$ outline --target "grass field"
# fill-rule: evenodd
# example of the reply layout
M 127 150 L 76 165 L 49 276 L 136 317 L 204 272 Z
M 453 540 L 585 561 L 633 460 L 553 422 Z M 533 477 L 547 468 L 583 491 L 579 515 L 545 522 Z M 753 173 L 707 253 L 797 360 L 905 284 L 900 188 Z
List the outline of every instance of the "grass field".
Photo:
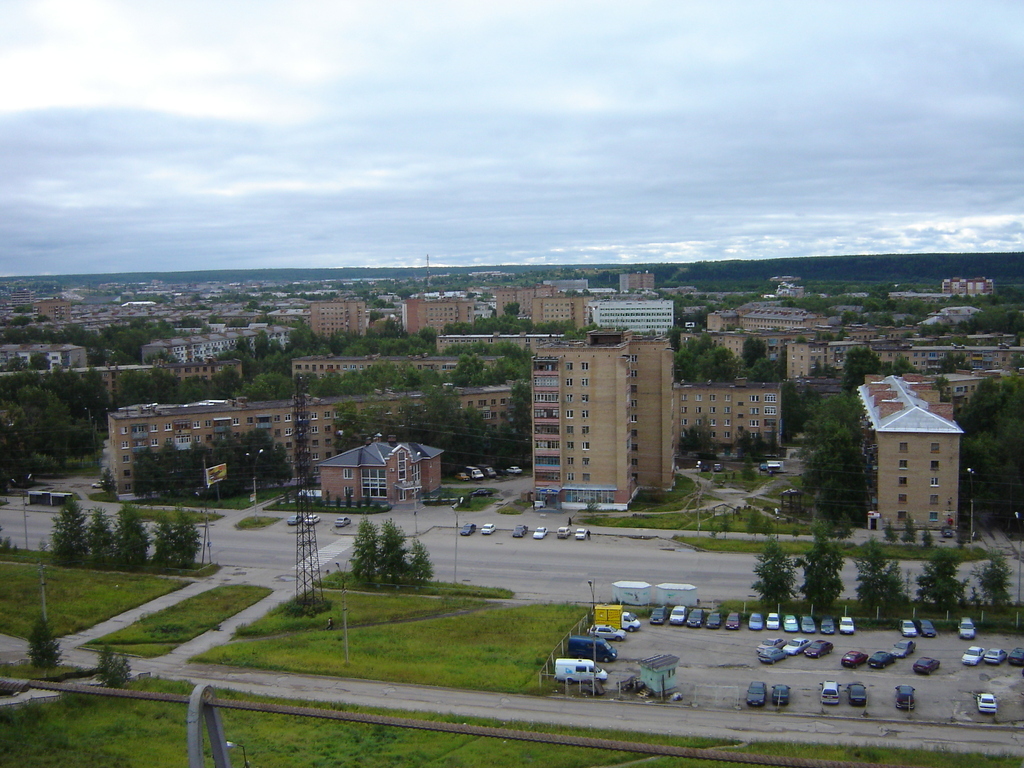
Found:
M 271 594 L 272 590 L 264 587 L 244 585 L 226 585 L 219 586 L 188 598 L 174 605 L 146 616 L 128 627 L 100 638 L 86 647 L 98 650 L 109 644 L 114 651 L 149 658 L 164 655 L 179 645 L 217 626 L 223 621 Z
M 260 768 L 293 768 L 297 766 L 388 766 L 392 768 L 521 768 L 525 765 L 549 768 L 642 765 L 646 768 L 737 768 L 738 763 L 649 757 L 633 754 L 374 725 L 343 723 L 238 710 L 220 710 L 227 739 L 244 745 L 249 763 Z M 49 705 L 0 711 L 0 762 L 24 768 L 50 768 L 56 764 L 85 768 L 180 768 L 186 761 L 186 705 L 70 694 Z M 867 746 L 835 747 L 807 744 L 759 743 L 744 745 L 707 738 L 679 738 L 606 729 L 573 729 L 540 723 L 502 722 L 479 718 L 341 707 L 349 711 L 549 733 L 815 759 L 894 763 L 925 768 L 1017 768 L 1019 757 L 920 751 Z M 187 696 L 192 690 L 188 684 L 149 679 L 131 687 Z M 218 698 L 256 700 L 251 696 L 217 689 Z M 242 765 L 242 754 L 237 748 L 232 755 L 234 765 Z M 302 705 L 306 702 L 273 700 L 277 703 Z
M 349 632 L 351 663 L 346 665 L 339 622 L 335 620 L 335 631 L 315 630 L 284 637 L 235 643 L 215 648 L 192 659 L 196 662 L 226 664 L 233 666 L 472 689 L 511 692 L 537 691 L 537 673 L 554 647 L 585 612 L 578 606 L 564 604 L 492 609 L 455 617 L 355 628 Z
M 188 583 L 179 579 L 141 574 L 99 572 L 46 566 L 45 571 L 47 612 L 52 632 L 57 636 L 75 633 L 181 587 Z M 0 604 L 5 608 L 0 613 L 0 633 L 26 638 L 40 612 L 40 572 L 37 566 L 0 563 Z
M 721 534 L 713 538 L 709 534 L 700 536 L 676 535 L 673 540 L 708 551 L 725 552 L 745 552 L 757 554 L 763 550 L 766 538 L 762 535 L 755 540 L 743 538 L 730 538 Z M 928 549 L 918 545 L 894 545 L 882 543 L 886 557 L 904 560 L 927 560 L 937 547 Z M 810 548 L 812 543 L 810 539 L 798 540 L 786 535 L 780 535 L 777 540 L 787 555 L 796 556 L 806 553 Z M 988 554 L 982 547 L 974 547 L 956 548 L 963 561 L 977 561 L 987 559 Z M 845 557 L 857 557 L 861 554 L 859 546 L 849 543 L 843 543 Z

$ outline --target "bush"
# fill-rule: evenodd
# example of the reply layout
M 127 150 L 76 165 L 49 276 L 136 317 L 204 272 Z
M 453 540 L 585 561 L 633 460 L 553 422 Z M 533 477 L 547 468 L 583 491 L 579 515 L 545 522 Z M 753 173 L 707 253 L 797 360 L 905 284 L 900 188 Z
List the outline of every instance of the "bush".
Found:
M 126 655 L 114 653 L 109 645 L 105 645 L 101 651 L 97 674 L 105 687 L 112 688 L 124 688 L 131 678 L 130 664 Z

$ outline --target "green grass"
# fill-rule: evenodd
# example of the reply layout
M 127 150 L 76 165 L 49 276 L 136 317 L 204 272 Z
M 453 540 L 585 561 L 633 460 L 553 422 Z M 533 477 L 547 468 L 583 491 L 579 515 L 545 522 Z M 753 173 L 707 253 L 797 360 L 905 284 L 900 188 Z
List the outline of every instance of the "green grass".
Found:
M 537 673 L 561 638 L 585 613 L 579 606 L 564 604 L 492 609 L 455 617 L 358 628 L 349 631 L 351 664 L 345 663 L 342 632 L 321 630 L 280 638 L 237 643 L 216 648 L 195 657 L 192 661 L 309 674 L 332 675 L 447 687 L 516 693 L 537 691 Z
M 296 766 L 392 766 L 396 768 L 521 768 L 525 765 L 564 768 L 641 764 L 647 768 L 737 768 L 741 764 L 677 758 L 654 758 L 634 754 L 402 728 L 263 714 L 246 710 L 221 709 L 221 716 L 228 739 L 244 745 L 250 763 L 261 768 L 292 768 Z M 185 705 L 84 695 L 66 695 L 46 706 L 0 710 L 0 760 L 20 768 L 50 768 L 56 764 L 81 768 L 180 768 L 184 763 L 186 738 Z M 794 757 L 818 761 L 835 760 L 894 763 L 932 768 L 1018 768 L 1019 756 L 900 749 L 887 746 L 839 746 L 769 742 L 740 745 L 728 740 L 694 737 L 673 737 L 654 733 L 592 728 L 572 728 L 553 724 L 510 722 L 476 717 L 367 708 L 318 702 L 318 708 L 413 718 L 428 721 L 508 728 L 525 731 Z M 155 679 L 132 684 L 132 689 L 189 695 L 191 685 Z M 265 698 L 217 689 L 217 698 L 308 706 L 308 702 Z M 233 764 L 240 766 L 243 757 L 237 748 L 232 755 Z
M 272 516 L 261 516 L 253 517 L 247 516 L 234 525 L 236 528 L 245 530 L 250 529 L 260 529 L 272 525 L 283 518 Z
M 704 550 L 720 552 L 744 552 L 758 554 L 763 550 L 766 538 L 762 535 L 755 540 L 740 538 L 729 538 L 719 533 L 715 538 L 709 535 L 694 536 L 680 535 L 674 536 L 673 540 Z M 892 545 L 883 543 L 883 549 L 886 557 L 905 560 L 927 560 L 937 547 L 927 549 L 919 545 Z M 794 539 L 786 532 L 778 536 L 779 543 L 787 555 L 802 555 L 810 549 L 812 543 L 809 539 L 799 540 Z M 986 560 L 989 554 L 981 547 L 964 547 L 958 549 L 963 562 Z M 860 553 L 859 545 L 843 543 L 845 557 L 857 557 Z M 737 526 L 734 530 L 744 530 Z
M 346 571 L 336 571 L 323 578 L 322 583 L 325 588 L 339 590 L 346 587 L 351 590 L 390 595 L 402 594 L 422 596 L 472 597 L 490 599 L 506 599 L 514 597 L 514 592 L 505 588 L 480 586 L 460 583 L 434 581 L 415 585 L 384 585 L 373 583 L 359 583 Z
M 217 626 L 224 620 L 255 603 L 273 592 L 269 588 L 247 585 L 222 585 L 188 598 L 172 606 L 148 615 L 131 625 L 94 641 L 88 647 L 98 650 L 109 644 L 114 651 L 150 658 L 166 654 L 179 645 Z
M 78 632 L 144 603 L 180 588 L 188 582 L 182 580 L 145 574 L 100 572 L 50 566 L 45 569 L 47 612 L 52 631 L 57 636 Z M 26 638 L 39 614 L 40 596 L 38 567 L 0 562 L 0 633 Z
M 349 591 L 344 597 L 339 591 L 325 590 L 325 598 L 331 602 L 331 610 L 313 617 L 292 615 L 286 606 L 279 606 L 251 624 L 240 627 L 236 632 L 236 637 L 259 638 L 323 630 L 327 623 L 328 617 L 332 618 L 336 629 L 342 629 L 343 607 L 347 602 L 348 614 L 348 624 L 350 628 L 427 618 L 484 608 L 490 604 L 485 600 L 467 597 L 446 597 L 440 598 L 386 593 L 386 595 Z

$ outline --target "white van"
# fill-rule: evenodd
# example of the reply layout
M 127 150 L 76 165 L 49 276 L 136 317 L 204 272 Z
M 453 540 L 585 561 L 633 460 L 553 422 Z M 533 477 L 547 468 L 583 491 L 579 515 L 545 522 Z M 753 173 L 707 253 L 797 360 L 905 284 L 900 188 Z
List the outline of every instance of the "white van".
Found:
M 828 705 L 838 705 L 840 702 L 840 696 L 838 683 L 834 681 L 826 681 L 822 683 L 821 692 L 821 703 Z
M 593 660 L 560 658 L 555 660 L 555 679 L 561 682 L 579 682 L 597 680 L 606 682 L 608 675 L 606 671 L 596 666 Z
M 471 480 L 484 480 L 485 476 L 482 470 L 476 467 L 466 467 L 465 470 L 470 476 Z

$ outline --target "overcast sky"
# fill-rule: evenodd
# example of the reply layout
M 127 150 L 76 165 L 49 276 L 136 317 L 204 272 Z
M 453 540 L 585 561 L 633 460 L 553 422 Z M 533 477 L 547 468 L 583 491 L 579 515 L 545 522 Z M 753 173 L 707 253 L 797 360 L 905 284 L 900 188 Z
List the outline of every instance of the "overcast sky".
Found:
M 419 265 L 429 253 L 432 265 L 682 261 L 862 253 L 1024 250 L 1024 2 L 1006 2 L 748 2 L 387 2 L 219 0 L 3 0 L 0 28 L 0 274 L 235 268 Z

